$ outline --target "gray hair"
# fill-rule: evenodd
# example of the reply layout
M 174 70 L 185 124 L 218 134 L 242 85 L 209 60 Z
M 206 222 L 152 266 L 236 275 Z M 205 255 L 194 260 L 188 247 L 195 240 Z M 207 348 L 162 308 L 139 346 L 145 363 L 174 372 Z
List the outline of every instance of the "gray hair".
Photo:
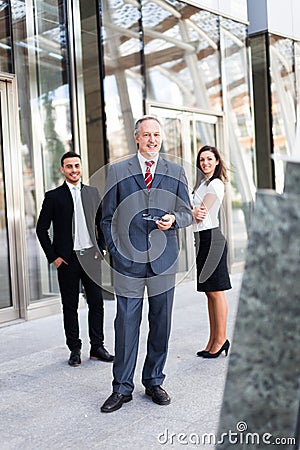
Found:
M 145 115 L 136 121 L 134 128 L 134 136 L 138 136 L 140 131 L 140 129 L 142 122 L 149 120 L 155 120 L 160 126 L 161 128 L 161 124 L 159 120 L 156 116 L 149 115 Z

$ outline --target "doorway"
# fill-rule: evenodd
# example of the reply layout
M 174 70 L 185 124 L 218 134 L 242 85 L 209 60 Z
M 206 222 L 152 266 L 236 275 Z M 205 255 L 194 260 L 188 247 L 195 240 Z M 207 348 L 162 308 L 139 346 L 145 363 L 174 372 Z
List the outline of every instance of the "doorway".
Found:
M 24 243 L 22 230 L 24 230 L 24 210 L 21 205 L 23 196 L 22 189 L 21 150 L 19 141 L 16 81 L 14 75 L 0 74 L 0 264 L 1 268 L 0 277 L 0 323 L 9 321 L 24 317 L 27 297 L 24 283 L 26 268 L 24 253 Z
M 148 108 L 150 114 L 157 116 L 162 123 L 164 134 L 163 144 L 164 146 L 162 150 L 170 156 L 174 156 L 180 158 L 194 166 L 198 150 L 204 145 L 208 145 L 217 146 L 219 139 L 219 123 L 221 119 L 217 115 L 205 114 L 191 110 L 184 110 L 150 104 Z

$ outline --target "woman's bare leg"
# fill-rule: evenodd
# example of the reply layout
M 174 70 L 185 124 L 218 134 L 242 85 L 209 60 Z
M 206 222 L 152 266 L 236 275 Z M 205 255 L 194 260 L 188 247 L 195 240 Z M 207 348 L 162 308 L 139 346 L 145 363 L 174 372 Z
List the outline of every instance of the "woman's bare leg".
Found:
M 227 328 L 228 305 L 226 296 L 224 291 L 217 291 L 213 292 L 207 293 L 208 300 L 210 304 L 210 308 L 214 311 L 210 314 L 212 314 L 214 323 L 213 324 L 213 330 L 214 340 L 213 344 L 210 348 L 210 353 L 216 353 L 223 345 L 227 338 L 226 328 Z

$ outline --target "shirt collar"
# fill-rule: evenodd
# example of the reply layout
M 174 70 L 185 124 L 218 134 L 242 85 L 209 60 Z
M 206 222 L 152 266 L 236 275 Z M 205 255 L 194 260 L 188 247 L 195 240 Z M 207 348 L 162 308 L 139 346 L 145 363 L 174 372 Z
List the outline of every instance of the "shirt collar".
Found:
M 144 168 L 146 161 L 150 161 L 147 159 L 138 151 L 137 153 L 138 159 L 142 168 L 143 166 Z M 154 165 L 153 166 L 154 168 L 157 163 L 159 156 L 159 154 L 157 154 L 150 160 L 154 161 Z
M 75 188 L 81 190 L 81 182 L 80 182 L 76 185 L 72 184 L 67 181 L 66 182 L 66 183 L 69 188 L 71 192 L 73 188 Z

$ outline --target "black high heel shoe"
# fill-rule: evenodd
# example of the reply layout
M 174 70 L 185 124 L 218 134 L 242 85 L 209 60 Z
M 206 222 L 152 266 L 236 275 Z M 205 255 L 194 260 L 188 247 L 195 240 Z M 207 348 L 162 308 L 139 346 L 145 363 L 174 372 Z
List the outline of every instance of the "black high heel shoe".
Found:
M 204 355 L 208 354 L 209 352 L 205 350 L 201 350 L 203 351 L 198 351 L 197 354 L 198 357 L 206 357 Z
M 219 357 L 222 352 L 224 351 L 226 356 L 228 355 L 229 347 L 230 347 L 230 343 L 228 339 L 227 339 L 218 352 L 214 353 L 206 352 L 206 354 L 203 354 L 202 357 L 207 358 L 215 358 Z

